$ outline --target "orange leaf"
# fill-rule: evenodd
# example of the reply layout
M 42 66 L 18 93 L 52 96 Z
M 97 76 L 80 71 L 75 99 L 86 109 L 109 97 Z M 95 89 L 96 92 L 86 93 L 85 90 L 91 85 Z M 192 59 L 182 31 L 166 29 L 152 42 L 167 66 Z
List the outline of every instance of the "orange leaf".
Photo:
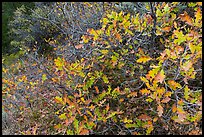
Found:
M 180 19 L 190 25 L 192 25 L 192 19 L 191 18 L 185 10 L 184 13 L 185 14 L 181 14 L 179 15 Z
M 137 92 L 132 92 L 127 96 L 130 97 L 136 97 L 137 96 Z
M 89 130 L 88 130 L 84 128 L 80 131 L 80 135 L 85 135 L 89 134 Z
M 165 77 L 163 68 L 155 77 L 155 80 L 160 82 L 161 84 L 163 82 Z
M 138 119 L 146 121 L 148 120 L 152 120 L 153 119 L 149 116 L 145 114 L 143 114 L 139 116 Z
M 94 86 L 95 89 L 97 94 L 99 94 L 99 90 L 97 86 Z
M 163 107 L 159 104 L 157 107 L 157 109 L 159 117 L 161 117 L 163 113 Z
M 196 3 L 200 6 L 202 6 L 202 2 L 198 2 Z
M 169 32 L 171 29 L 171 27 L 170 26 L 162 28 L 163 31 Z
M 142 94 L 142 95 L 146 94 L 146 95 L 150 93 L 150 90 L 149 90 L 145 88 L 145 89 L 140 90 L 140 91 Z
M 76 45 L 75 48 L 77 49 L 81 49 L 83 46 L 83 44 L 78 44 L 80 45 Z
M 174 112 L 174 114 L 177 110 L 176 104 L 173 104 L 172 108 L 172 112 Z
M 106 111 L 108 111 L 110 107 L 109 106 L 109 102 L 106 106 Z
M 145 63 L 153 58 L 149 57 L 150 56 L 143 56 L 141 57 L 135 62 L 140 63 Z
M 168 103 L 171 99 L 168 97 L 165 98 L 160 102 L 164 103 Z

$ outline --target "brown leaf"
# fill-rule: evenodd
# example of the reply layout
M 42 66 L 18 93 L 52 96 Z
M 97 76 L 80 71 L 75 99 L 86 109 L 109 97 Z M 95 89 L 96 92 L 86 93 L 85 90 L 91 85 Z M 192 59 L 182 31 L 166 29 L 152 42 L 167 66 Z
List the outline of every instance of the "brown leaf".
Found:
M 97 94 L 99 94 L 99 90 L 97 86 L 94 86 L 95 89 Z
M 83 46 L 83 44 L 78 44 L 80 45 L 76 45 L 75 48 L 77 49 L 81 49 Z
M 160 102 L 164 103 L 168 103 L 171 99 L 172 98 L 167 97 L 165 98 Z
M 194 25 L 192 23 L 192 19 L 185 10 L 184 13 L 185 14 L 181 14 L 179 15 L 180 19 L 190 25 Z
M 161 84 L 163 82 L 165 77 L 163 69 L 155 76 L 155 80 L 160 82 Z
M 159 104 L 157 107 L 157 109 L 159 117 L 161 117 L 163 113 L 163 107 Z
M 89 134 L 89 130 L 88 130 L 84 128 L 80 131 L 79 135 L 80 134 L 81 135 L 85 135 Z
M 143 114 L 139 116 L 138 119 L 146 121 L 148 120 L 152 120 L 153 119 L 149 116 L 145 114 Z

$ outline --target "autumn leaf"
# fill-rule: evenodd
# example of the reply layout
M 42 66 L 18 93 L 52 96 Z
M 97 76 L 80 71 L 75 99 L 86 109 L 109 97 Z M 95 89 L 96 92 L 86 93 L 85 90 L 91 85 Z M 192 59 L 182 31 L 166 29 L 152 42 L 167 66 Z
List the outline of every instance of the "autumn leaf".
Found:
M 109 83 L 109 81 L 106 75 L 103 75 L 102 78 L 105 83 Z
M 43 74 L 42 77 L 42 81 L 45 81 L 47 79 L 46 74 Z
M 56 129 L 58 129 L 62 127 L 62 125 L 60 124 L 58 124 L 53 127 Z
M 157 109 L 159 117 L 161 117 L 163 113 L 163 107 L 159 104 L 157 107 Z
M 160 96 L 164 94 L 165 92 L 165 88 L 163 87 L 160 88 L 159 86 L 156 90 L 156 93 L 160 95 Z
M 109 51 L 107 50 L 101 50 L 100 52 L 104 55 L 108 54 Z
M 129 119 L 128 120 L 126 116 L 123 120 L 124 123 L 132 123 L 133 121 Z
M 63 99 L 58 96 L 56 96 L 54 100 L 55 100 L 56 103 L 59 103 L 64 104 Z
M 184 42 L 186 41 L 186 37 L 184 35 L 182 31 L 174 30 L 173 35 L 174 37 L 174 34 L 177 38 L 178 39 L 174 39 L 174 43 L 179 45 Z
M 82 129 L 81 130 L 79 134 L 81 135 L 85 135 L 89 134 L 89 130 L 88 130 L 84 128 Z
M 196 3 L 200 6 L 202 6 L 202 2 L 198 2 Z
M 168 103 L 171 99 L 172 98 L 166 97 L 160 102 L 164 103 Z
M 147 78 L 151 80 L 152 79 L 153 79 L 158 72 L 160 68 L 158 67 L 156 68 L 155 68 L 149 71 L 147 75 L 146 76 Z
M 97 86 L 94 86 L 95 89 L 97 94 L 99 94 L 99 90 Z
M 190 25 L 194 25 L 192 23 L 192 19 L 191 18 L 185 10 L 184 13 L 185 14 L 180 14 L 179 17 L 183 22 L 185 22 Z
M 177 110 L 176 104 L 174 103 L 172 107 L 172 111 L 174 114 Z
M 138 119 L 146 121 L 151 120 L 153 119 L 149 116 L 145 114 L 141 114 L 138 118 Z
M 151 90 L 149 90 L 145 88 L 145 89 L 140 90 L 140 91 L 142 94 L 143 96 L 145 94 L 146 95 L 152 92 L 149 91 Z
M 145 63 L 153 58 L 149 57 L 150 56 L 143 56 L 141 57 L 135 62 L 140 63 Z
M 203 24 L 199 24 L 200 20 L 202 23 L 202 16 L 201 9 L 199 7 L 195 14 L 195 19 L 196 17 L 195 22 L 195 26 L 198 26 Z
M 59 115 L 59 118 L 62 120 L 67 118 L 66 115 L 66 113 L 62 113 L 64 114 Z
M 183 64 L 181 68 L 186 72 L 192 67 L 193 63 L 191 61 L 187 61 L 184 63 Z
M 163 68 L 155 77 L 154 79 L 157 81 L 159 81 L 161 84 L 163 82 L 165 77 Z
M 182 86 L 178 83 L 173 80 L 168 80 L 168 83 L 171 89 L 172 88 L 174 90 L 176 90 L 176 88 L 182 88 Z
M 132 92 L 126 97 L 136 97 L 137 96 L 137 92 Z
M 75 48 L 77 49 L 81 49 L 83 46 L 83 44 L 78 44 L 80 45 L 76 45 Z
M 162 28 L 163 31 L 168 32 L 171 30 L 171 27 L 169 26 Z
M 64 59 L 62 59 L 59 57 L 56 59 L 54 59 L 54 62 L 57 67 L 58 70 L 62 70 L 62 68 L 64 65 Z

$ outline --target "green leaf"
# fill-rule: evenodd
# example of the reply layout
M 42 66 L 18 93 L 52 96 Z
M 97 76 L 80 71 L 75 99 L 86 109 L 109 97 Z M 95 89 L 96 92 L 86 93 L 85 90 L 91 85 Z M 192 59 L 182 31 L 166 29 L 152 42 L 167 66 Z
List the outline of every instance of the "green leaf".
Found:
M 42 77 L 42 81 L 45 81 L 47 79 L 46 74 L 43 74 Z
M 67 131 L 67 135 L 74 135 L 73 131 L 69 129 Z
M 104 55 L 108 54 L 109 51 L 107 50 L 101 50 L 100 52 Z
M 183 42 L 186 41 L 186 37 L 184 35 L 182 31 L 175 30 L 174 33 L 174 35 L 178 36 L 176 37 L 178 38 L 174 40 L 174 43 L 179 45 Z
M 187 85 L 186 85 L 184 89 L 184 97 L 187 101 L 188 99 L 190 94 L 189 90 L 190 92 L 190 90 Z
M 106 117 L 106 119 L 108 119 L 116 115 L 117 113 L 117 111 L 113 112 Z
M 110 82 L 109 81 L 106 75 L 103 75 L 102 80 L 103 78 L 103 80 L 106 84 Z
M 75 130 L 76 128 L 76 132 L 78 135 L 79 131 L 79 121 L 76 119 L 75 118 L 73 123 Z
M 64 114 L 59 115 L 59 118 L 62 120 L 67 118 L 66 115 L 66 113 L 62 113 Z
M 137 129 L 138 125 L 136 124 L 127 124 L 129 123 L 125 124 L 125 127 L 128 128 L 136 127 Z

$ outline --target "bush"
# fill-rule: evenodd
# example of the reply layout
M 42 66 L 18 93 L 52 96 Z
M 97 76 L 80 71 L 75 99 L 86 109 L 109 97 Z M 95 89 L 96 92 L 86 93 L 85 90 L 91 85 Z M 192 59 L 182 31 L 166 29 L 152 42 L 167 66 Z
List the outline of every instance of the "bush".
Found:
M 201 134 L 202 105 L 201 74 L 202 40 L 202 11 L 200 3 L 188 3 L 189 9 L 194 10 L 194 14 L 190 15 L 186 12 L 177 15 L 177 7 L 180 3 L 175 2 L 171 3 L 161 3 L 155 4 L 155 11 L 150 4 L 148 9 L 154 13 L 145 13 L 141 19 L 140 13 L 133 15 L 121 11 L 109 10 L 104 13 L 100 21 L 100 27 L 93 27 L 83 30 L 84 34 L 77 34 L 72 37 L 68 37 L 67 44 L 72 46 L 71 52 L 81 53 L 78 57 L 76 53 L 73 60 L 68 58 L 66 54 L 62 54 L 57 57 L 39 57 L 32 53 L 26 54 L 27 59 L 16 68 L 23 68 L 17 75 L 9 78 L 8 76 L 3 79 L 3 102 L 4 108 L 7 112 L 16 102 L 18 116 L 17 123 L 23 122 L 20 131 L 24 134 L 129 134 L 133 135 L 148 134 Z M 86 4 L 91 7 L 90 3 L 81 3 L 75 6 L 69 3 L 55 3 L 61 6 L 69 5 L 74 8 Z M 70 46 L 63 46 L 61 53 L 65 53 Z M 4 69 L 3 72 L 8 75 L 8 69 Z M 75 37 L 79 41 L 74 43 Z

